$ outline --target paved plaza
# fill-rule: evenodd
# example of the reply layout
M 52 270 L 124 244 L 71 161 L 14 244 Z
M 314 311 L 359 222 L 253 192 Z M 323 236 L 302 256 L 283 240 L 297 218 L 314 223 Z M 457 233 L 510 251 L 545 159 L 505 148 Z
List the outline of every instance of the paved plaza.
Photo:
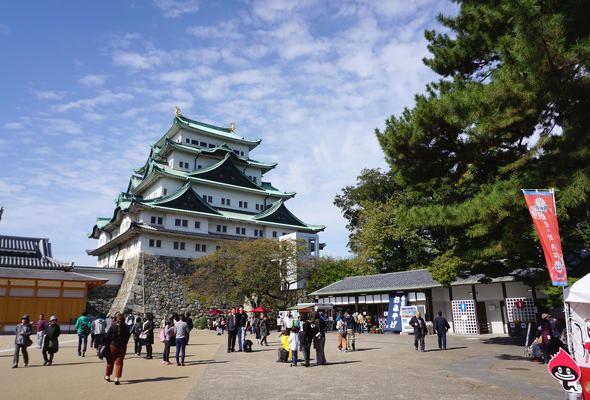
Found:
M 327 366 L 305 368 L 301 365 L 296 368 L 276 362 L 278 344 L 276 331 L 271 334 L 268 347 L 261 347 L 255 344 L 253 353 L 226 353 L 226 336 L 217 336 L 213 332 L 193 331 L 187 351 L 186 367 L 161 366 L 161 343 L 155 344 L 154 360 L 145 360 L 132 355 L 126 357 L 121 386 L 103 382 L 105 364 L 90 350 L 84 359 L 76 355 L 76 335 L 63 335 L 52 367 L 43 367 L 41 352 L 34 345 L 29 349 L 30 367 L 11 369 L 13 336 L 0 336 L 0 364 L 4 369 L 0 377 L 1 399 L 21 399 L 23 390 L 39 399 L 69 398 L 94 398 L 116 392 L 126 399 L 141 399 L 164 398 L 173 399 L 256 398 L 271 399 L 330 398 L 349 399 L 370 398 L 419 399 L 427 398 L 450 399 L 557 399 L 566 398 L 558 383 L 551 378 L 545 366 L 523 358 L 523 349 L 508 338 L 484 335 L 476 337 L 448 336 L 448 351 L 438 351 L 435 336 L 426 336 L 426 352 L 415 352 L 411 336 L 362 334 L 357 336 L 357 351 L 346 353 L 336 351 L 336 333 L 328 333 L 326 349 Z

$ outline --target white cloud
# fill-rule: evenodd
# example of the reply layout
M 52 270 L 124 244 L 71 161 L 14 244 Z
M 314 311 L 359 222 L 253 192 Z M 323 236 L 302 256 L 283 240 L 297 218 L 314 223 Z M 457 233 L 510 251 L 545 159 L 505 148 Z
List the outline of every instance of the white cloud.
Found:
M 114 103 L 132 100 L 133 96 L 127 93 L 116 93 L 106 90 L 99 95 L 95 97 L 86 99 L 78 100 L 63 104 L 55 106 L 54 109 L 59 112 L 63 112 L 68 111 L 75 109 L 92 109 L 99 105 L 102 106 L 110 103 Z
M 65 93 L 61 91 L 51 91 L 53 90 L 46 91 L 32 90 L 33 94 L 39 99 L 46 100 L 60 100 L 64 98 L 65 97 Z
M 199 0 L 153 0 L 154 5 L 161 10 L 164 16 L 172 18 L 176 18 L 186 14 L 193 14 L 197 12 L 199 8 Z
M 80 134 L 82 130 L 81 126 L 76 122 L 72 120 L 60 118 L 49 118 L 40 122 L 41 127 L 40 128 L 42 131 L 50 135 L 59 135 L 63 133 L 72 134 Z
M 150 51 L 145 54 L 141 54 L 136 52 L 120 51 L 115 51 L 112 55 L 113 62 L 115 65 L 128 67 L 134 70 L 138 70 L 149 69 L 153 67 L 158 66 L 162 63 L 162 58 L 163 52 L 155 51 Z
M 104 84 L 107 78 L 107 75 L 101 74 L 89 74 L 80 78 L 79 81 L 80 84 L 86 87 L 101 86 Z
M 23 123 L 19 122 L 7 122 L 9 123 L 5 123 L 3 126 L 4 129 L 13 130 L 20 130 L 24 128 L 24 127 Z
M 247 36 L 236 30 L 237 26 L 235 25 L 238 21 L 231 21 L 229 22 L 222 22 L 221 24 L 212 26 L 193 26 L 186 29 L 186 32 L 198 38 L 216 39 L 235 40 L 243 39 Z

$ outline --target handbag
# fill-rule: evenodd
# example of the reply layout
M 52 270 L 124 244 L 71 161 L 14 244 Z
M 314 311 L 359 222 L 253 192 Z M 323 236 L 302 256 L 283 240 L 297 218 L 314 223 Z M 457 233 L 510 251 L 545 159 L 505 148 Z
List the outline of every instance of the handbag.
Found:
M 139 339 L 144 340 L 148 339 L 147 338 L 147 333 L 143 332 L 139 335 Z
M 25 343 L 26 347 L 30 347 L 33 343 L 32 340 L 28 337 L 25 338 Z

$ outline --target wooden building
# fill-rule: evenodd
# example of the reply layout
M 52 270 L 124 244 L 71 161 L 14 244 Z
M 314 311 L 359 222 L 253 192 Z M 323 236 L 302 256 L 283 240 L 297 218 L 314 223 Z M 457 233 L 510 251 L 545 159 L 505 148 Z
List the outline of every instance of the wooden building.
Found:
M 88 288 L 102 285 L 107 281 L 72 271 L 73 263 L 66 263 L 55 260 L 51 255 L 51 246 L 48 239 L 44 238 L 17 237 L 13 236 L 0 236 L 0 332 L 5 331 L 12 332 L 23 314 L 29 314 L 33 322 L 42 312 L 47 317 L 53 314 L 57 316 L 63 329 L 68 329 L 68 325 L 79 316 L 86 306 L 87 292 Z

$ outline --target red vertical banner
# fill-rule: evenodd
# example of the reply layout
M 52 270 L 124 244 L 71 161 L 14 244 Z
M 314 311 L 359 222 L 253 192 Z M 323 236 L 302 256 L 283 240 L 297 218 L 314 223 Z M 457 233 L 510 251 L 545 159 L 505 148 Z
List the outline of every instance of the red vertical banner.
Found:
M 542 246 L 553 287 L 554 286 L 567 286 L 567 274 L 564 262 L 559 233 L 554 200 L 554 193 L 550 191 L 530 190 L 523 190 L 524 195 L 530 214 L 532 218 Z

